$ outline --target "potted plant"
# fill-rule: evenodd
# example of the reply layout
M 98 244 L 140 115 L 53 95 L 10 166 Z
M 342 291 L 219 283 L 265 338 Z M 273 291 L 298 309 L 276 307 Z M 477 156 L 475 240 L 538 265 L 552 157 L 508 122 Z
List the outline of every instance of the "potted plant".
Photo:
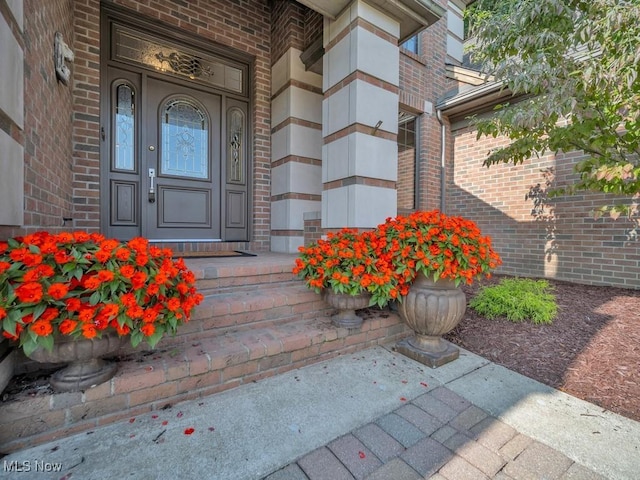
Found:
M 372 232 L 359 232 L 355 229 L 344 228 L 338 232 L 329 232 L 326 238 L 299 248 L 299 253 L 293 272 L 303 279 L 308 287 L 323 295 L 324 300 L 339 311 L 332 318 L 334 325 L 349 328 L 358 328 L 362 323 L 362 319 L 354 311 L 372 305 L 384 306 L 390 299 L 399 296 L 399 285 L 388 260 L 373 257 L 373 251 L 379 240 Z
M 188 321 L 192 310 L 203 298 L 195 290 L 195 278 L 182 259 L 173 260 L 171 250 L 158 248 L 143 238 L 135 238 L 127 242 L 104 238 L 101 234 L 78 231 L 55 234 L 40 232 L 0 242 L 0 334 L 17 343 L 27 357 L 46 363 L 73 362 L 65 369 L 55 373 L 51 379 L 52 386 L 59 391 L 81 390 L 105 381 L 115 375 L 115 366 L 102 361 L 99 357 L 115 352 L 127 338 L 135 348 L 143 339 L 153 348 L 164 334 L 175 334 L 180 324 Z
M 463 317 L 466 307 L 465 293 L 459 288 L 461 282 L 471 284 L 475 278 L 484 275 L 489 277 L 492 270 L 501 264 L 500 256 L 492 249 L 490 238 L 482 235 L 480 229 L 473 221 L 457 216 L 448 216 L 434 209 L 434 211 L 418 211 L 409 215 L 390 218 L 376 229 L 376 235 L 383 240 L 374 251 L 376 256 L 390 256 L 393 271 L 411 285 L 399 305 L 399 312 L 404 321 L 414 330 L 416 335 L 400 342 L 396 347 L 398 351 L 425 364 L 436 367 L 455 359 L 459 356 L 459 349 L 440 337 L 454 328 Z

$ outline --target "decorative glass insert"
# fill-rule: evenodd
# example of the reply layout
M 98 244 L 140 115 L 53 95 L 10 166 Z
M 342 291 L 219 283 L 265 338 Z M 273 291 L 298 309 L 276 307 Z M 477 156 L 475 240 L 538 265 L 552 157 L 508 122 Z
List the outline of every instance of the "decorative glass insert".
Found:
M 244 180 L 244 173 L 243 169 L 244 161 L 244 112 L 236 106 L 228 110 L 227 119 L 228 139 L 228 143 L 227 147 L 228 151 L 227 170 L 227 181 L 233 183 L 242 183 Z
M 127 84 L 121 84 L 116 87 L 116 91 L 114 137 L 114 168 L 120 170 L 127 170 L 131 171 L 135 170 L 135 93 L 131 86 Z
M 114 59 L 145 66 L 160 71 L 186 77 L 192 80 L 221 88 L 237 93 L 245 93 L 245 69 L 227 64 L 215 57 L 174 45 L 137 32 L 131 32 L 117 25 L 115 37 Z
M 172 99 L 166 103 L 162 111 L 161 126 L 161 174 L 204 179 L 208 178 L 208 161 L 209 157 L 208 138 L 208 119 L 206 113 L 202 110 L 192 101 L 186 98 Z

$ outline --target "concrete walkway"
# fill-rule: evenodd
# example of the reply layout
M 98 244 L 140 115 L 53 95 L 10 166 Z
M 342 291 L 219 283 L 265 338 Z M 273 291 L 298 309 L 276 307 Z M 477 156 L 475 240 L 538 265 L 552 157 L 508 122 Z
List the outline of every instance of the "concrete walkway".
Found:
M 456 480 L 490 478 L 501 479 L 637 479 L 640 474 L 640 424 L 555 390 L 492 363 L 464 350 L 459 360 L 433 370 L 382 347 L 375 347 L 230 390 L 207 398 L 181 404 L 3 457 L 0 478 L 19 479 L 93 479 L 116 478 L 147 479 L 242 479 L 299 480 L 382 479 L 397 480 L 427 478 Z

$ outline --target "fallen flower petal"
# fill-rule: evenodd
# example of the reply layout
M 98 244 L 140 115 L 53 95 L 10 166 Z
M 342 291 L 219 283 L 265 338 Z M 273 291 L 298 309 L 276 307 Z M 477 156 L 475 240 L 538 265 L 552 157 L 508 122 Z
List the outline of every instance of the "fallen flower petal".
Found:
M 424 387 L 428 387 L 428 384 L 424 382 L 420 382 L 420 386 L 421 385 Z
M 367 456 L 366 455 L 364 452 L 360 451 L 359 452 L 359 456 L 362 460 L 363 459 Z
M 195 432 L 194 428 L 190 428 L 192 427 L 185 429 L 184 432 L 185 435 L 190 435 Z
M 400 401 L 405 402 L 408 400 L 404 397 L 400 397 Z

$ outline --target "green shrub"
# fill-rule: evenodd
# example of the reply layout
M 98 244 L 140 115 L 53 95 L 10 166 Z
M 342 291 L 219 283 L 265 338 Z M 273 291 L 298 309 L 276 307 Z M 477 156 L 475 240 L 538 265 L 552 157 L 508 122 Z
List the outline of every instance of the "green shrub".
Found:
M 502 279 L 498 285 L 483 287 L 470 301 L 468 305 L 478 313 L 490 319 L 494 319 L 498 317 L 504 317 L 514 322 L 529 320 L 536 324 L 550 324 L 557 314 L 557 307 L 552 287 L 546 280 L 516 279 Z

